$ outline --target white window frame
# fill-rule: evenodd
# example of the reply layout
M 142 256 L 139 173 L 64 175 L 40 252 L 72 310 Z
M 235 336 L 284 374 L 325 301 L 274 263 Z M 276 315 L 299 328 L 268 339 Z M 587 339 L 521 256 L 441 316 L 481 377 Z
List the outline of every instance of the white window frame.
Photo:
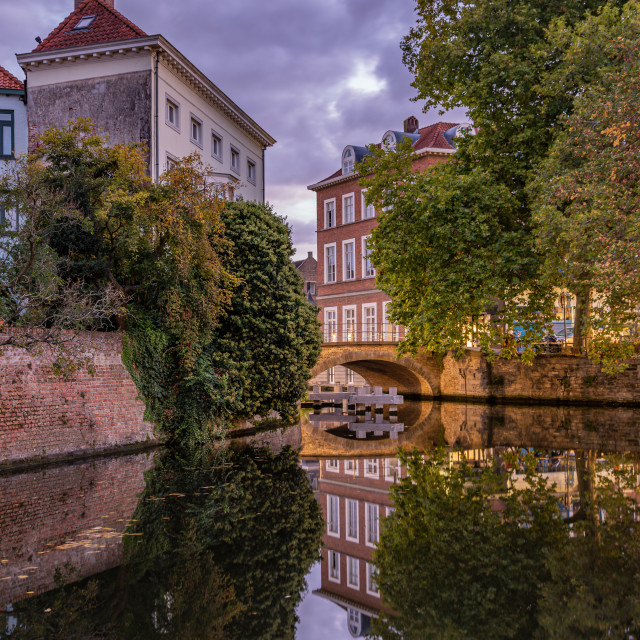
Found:
M 338 473 L 339 471 L 339 459 L 327 459 L 325 463 L 325 470 L 331 472 Z
M 351 556 L 346 556 L 347 560 L 347 578 L 346 582 L 348 587 L 353 589 L 360 590 L 360 574 L 359 559 Z M 351 583 L 352 572 L 351 570 L 352 566 L 351 565 L 352 561 L 355 565 L 355 573 L 356 581 Z
M 373 478 L 378 479 L 380 475 L 379 472 L 379 461 L 376 457 L 371 459 L 365 459 L 364 464 L 364 476 L 368 478 Z M 374 463 L 375 471 L 369 471 L 369 467 L 370 463 Z
M 328 573 L 327 571 L 329 581 L 337 583 L 340 583 L 340 575 L 341 571 L 340 562 L 340 553 L 332 550 L 328 550 L 327 560 L 328 568 Z M 337 575 L 335 578 L 332 574 L 332 560 L 335 560 L 335 565 L 337 569 Z
M 353 305 L 343 306 L 343 342 L 353 342 L 357 341 L 357 306 Z M 347 318 L 347 312 L 353 312 L 353 317 L 352 321 Z
M 247 158 L 247 179 L 251 184 L 256 185 L 257 177 L 257 164 L 254 160 Z
M 176 131 L 180 133 L 180 103 L 176 100 L 169 94 L 165 94 L 165 123 Z M 176 123 L 172 123 L 169 119 L 169 105 L 173 105 L 176 115 Z
M 362 243 L 362 278 L 376 278 L 376 270 L 371 264 L 370 260 L 368 261 L 370 266 L 369 273 L 368 275 L 367 270 L 367 242 L 371 236 L 363 236 L 361 241 Z
M 343 281 L 348 281 L 356 279 L 356 247 L 355 238 L 350 238 L 342 241 L 342 259 Z M 352 268 L 353 274 L 348 276 L 347 269 L 347 257 L 346 250 L 348 245 L 352 246 Z
M 203 147 L 203 121 L 193 113 L 190 113 L 189 129 L 189 133 L 190 141 L 197 146 L 202 149 Z M 194 123 L 198 125 L 199 137 L 198 139 L 193 136 L 193 127 Z
M 361 339 L 364 342 L 375 342 L 377 339 L 377 303 L 364 303 L 362 306 L 362 316 Z M 366 314 L 368 309 L 374 309 L 373 318 L 373 324 L 371 327 Z
M 223 162 L 223 136 L 213 129 L 211 132 L 211 156 L 221 162 Z M 214 138 L 219 142 L 218 147 L 219 145 L 219 152 L 217 155 L 214 151 Z
M 342 174 L 346 175 L 354 172 L 355 168 L 355 152 L 352 147 L 348 147 L 343 150 L 342 159 Z
M 335 367 L 330 367 L 327 371 L 327 380 L 328 384 L 334 384 L 335 382 Z
M 241 169 L 241 157 L 240 150 L 236 147 L 234 145 L 230 145 L 230 166 L 231 170 L 240 175 Z M 234 163 L 234 158 L 237 158 L 237 164 Z
M 324 342 L 338 342 L 338 316 L 337 307 L 324 307 Z M 334 313 L 333 319 L 335 322 L 330 324 L 330 320 L 328 317 L 329 313 Z
M 342 196 L 342 224 L 350 224 L 356 221 L 355 214 L 355 193 L 351 192 Z M 351 198 L 351 215 L 349 220 L 347 220 L 346 211 L 347 206 L 346 201 L 349 198 Z
M 376 214 L 374 205 L 366 205 L 365 194 L 368 189 L 363 189 L 361 192 L 361 220 L 376 218 Z M 368 211 L 368 207 L 371 207 L 372 211 L 372 215 L 367 215 Z
M 345 474 L 349 473 L 355 477 L 359 475 L 359 468 L 358 459 L 345 459 L 344 464 L 344 472 Z
M 366 546 L 375 548 L 379 542 L 380 530 L 380 509 L 378 504 L 372 503 L 365 503 L 365 542 Z M 377 518 L 375 532 L 375 541 L 371 541 L 372 534 L 369 517 L 369 508 L 374 508 L 377 515 Z
M 167 172 L 174 168 L 178 165 L 178 159 L 174 156 L 171 154 L 167 152 L 165 158 L 165 172 Z M 173 166 L 169 166 L 171 163 Z
M 336 242 L 325 244 L 323 248 L 324 256 L 324 280 L 325 284 L 332 284 L 337 282 L 337 259 Z M 329 279 L 328 258 L 328 249 L 333 247 L 334 262 L 333 279 Z
M 354 384 L 354 372 L 352 369 L 348 368 L 346 368 L 347 372 L 347 384 Z
M 377 585 L 373 576 L 376 568 L 372 563 L 366 562 L 366 593 L 376 597 L 380 597 L 379 589 Z M 371 588 L 372 582 L 375 586 L 375 589 Z
M 400 464 L 398 458 L 384 458 L 384 477 L 385 481 L 393 482 L 397 478 L 399 481 L 400 477 Z M 392 466 L 392 461 L 395 461 L 393 466 L 397 474 L 390 473 Z
M 359 540 L 359 504 L 358 500 L 347 498 L 345 500 L 345 539 L 357 543 Z M 355 523 L 352 519 L 352 510 L 355 506 Z M 350 529 L 355 529 L 355 536 L 350 535 Z
M 336 202 L 336 198 L 332 198 L 324 201 L 323 205 L 324 217 L 324 229 L 336 227 L 337 223 Z M 333 224 L 329 224 L 329 219 L 328 215 L 329 205 L 332 205 L 333 221 L 332 219 Z
M 340 536 L 340 501 L 339 496 L 331 494 L 327 494 L 327 535 L 339 538 Z M 333 506 L 329 505 L 335 505 L 335 513 L 334 515 Z M 331 517 L 332 515 L 336 516 L 335 520 Z

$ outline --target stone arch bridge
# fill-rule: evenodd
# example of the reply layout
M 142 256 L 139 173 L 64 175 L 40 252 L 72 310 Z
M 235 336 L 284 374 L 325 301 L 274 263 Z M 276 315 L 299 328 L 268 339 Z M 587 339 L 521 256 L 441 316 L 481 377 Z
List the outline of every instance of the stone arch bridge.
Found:
M 320 359 L 311 372 L 311 377 L 315 377 L 328 369 L 340 365 L 347 367 L 363 377 L 372 386 L 380 386 L 384 388 L 397 387 L 400 394 L 411 397 L 435 398 L 442 395 L 441 378 L 443 367 L 442 358 L 422 353 L 416 356 L 397 356 L 397 343 L 325 343 L 322 347 Z

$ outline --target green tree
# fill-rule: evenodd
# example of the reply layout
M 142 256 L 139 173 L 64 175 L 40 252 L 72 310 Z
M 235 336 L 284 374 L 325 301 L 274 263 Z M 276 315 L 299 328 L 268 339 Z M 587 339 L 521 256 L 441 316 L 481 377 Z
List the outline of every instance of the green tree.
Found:
M 233 292 L 231 303 L 215 331 L 213 343 L 213 360 L 217 368 L 233 373 L 231 382 L 239 396 L 226 409 L 233 415 L 251 417 L 257 414 L 265 416 L 274 409 L 285 419 L 297 417 L 297 403 L 306 391 L 310 368 L 314 365 L 319 355 L 321 339 L 316 310 L 305 300 L 301 279 L 291 261 L 293 252 L 289 228 L 283 219 L 274 213 L 269 205 L 245 202 L 230 204 L 223 214 L 226 237 L 232 244 L 231 254 L 226 266 L 239 283 Z
M 456 156 L 430 170 L 423 178 L 409 177 L 406 162 L 388 159 L 396 150 L 379 150 L 358 166 L 371 201 L 378 207 L 394 207 L 380 216 L 380 229 L 373 233 L 373 259 L 379 271 L 381 288 L 393 296 L 392 320 L 404 323 L 408 329 L 408 349 L 423 345 L 438 351 L 464 346 L 469 338 L 475 338 L 490 356 L 489 345 L 498 339 L 498 324 L 524 324 L 531 328 L 524 340 L 530 345 L 539 339 L 552 309 L 555 283 L 543 278 L 545 251 L 535 241 L 530 196 L 526 187 L 539 161 L 546 156 L 558 118 L 572 110 L 573 98 L 597 70 L 593 64 L 563 74 L 563 83 L 557 82 L 569 44 L 554 35 L 568 31 L 606 3 L 599 0 L 572 0 L 560 3 L 537 0 L 454 2 L 450 0 L 416 0 L 417 24 L 402 41 L 404 61 L 415 76 L 413 85 L 426 107 L 465 107 L 477 133 L 458 138 Z M 402 232 L 413 207 L 418 224 L 416 233 Z M 478 323 L 479 315 L 494 310 L 493 322 Z M 407 240 L 399 252 L 395 237 Z M 507 348 L 503 355 L 514 356 L 516 351 Z M 530 359 L 534 353 L 527 348 L 525 358 Z M 424 266 L 425 276 L 414 271 Z
M 640 66 L 638 62 L 640 29 L 639 4 L 633 0 L 620 10 L 611 6 L 582 23 L 568 36 L 566 32 L 555 32 L 554 38 L 563 42 L 570 39 L 564 66 L 558 72 L 559 77 L 548 80 L 551 86 L 561 83 L 564 77 L 595 66 L 589 83 L 575 100 L 573 112 L 559 120 L 560 128 L 548 153 L 531 182 L 538 245 L 545 258 L 545 279 L 577 294 L 582 303 L 575 340 L 582 342 L 582 335 L 589 338 L 587 348 L 589 355 L 611 372 L 619 369 L 621 359 L 633 355 L 637 335 L 630 334 L 629 327 L 638 323 L 637 301 L 640 295 L 640 278 L 637 268 L 637 256 L 640 250 L 640 193 L 638 186 L 640 175 L 637 104 L 640 97 Z

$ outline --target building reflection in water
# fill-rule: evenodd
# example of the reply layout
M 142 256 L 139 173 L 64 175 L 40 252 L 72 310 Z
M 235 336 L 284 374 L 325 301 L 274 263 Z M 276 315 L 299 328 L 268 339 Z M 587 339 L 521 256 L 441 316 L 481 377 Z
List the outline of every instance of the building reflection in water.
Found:
M 392 513 L 393 509 L 390 493 L 391 487 L 407 476 L 407 471 L 396 456 L 381 457 L 321 458 L 316 463 L 310 459 L 303 462 L 306 467 L 314 470 L 314 488 L 325 519 L 321 571 L 321 588 L 312 592 L 315 596 L 325 598 L 345 610 L 346 625 L 352 637 L 365 637 L 372 632 L 372 619 L 378 616 L 383 608 L 381 596 L 375 580 L 376 569 L 371 556 L 380 538 L 381 520 Z M 553 485 L 561 518 L 573 518 L 579 510 L 581 494 L 575 452 L 571 450 L 535 452 L 536 474 L 543 476 L 549 485 Z M 520 459 L 534 451 L 521 447 L 499 447 L 451 451 L 447 455 L 449 466 L 464 462 L 474 467 L 482 468 L 489 465 L 502 464 L 511 485 L 518 489 L 526 487 L 525 471 L 522 465 L 505 465 L 501 456 L 509 451 Z M 605 458 L 598 458 L 594 452 L 579 451 L 581 456 L 587 455 L 593 460 L 596 468 L 604 468 Z M 630 458 L 625 464 L 631 469 L 637 466 Z M 606 519 L 606 513 L 600 512 L 600 520 Z M 635 495 L 635 490 L 629 490 L 626 495 Z

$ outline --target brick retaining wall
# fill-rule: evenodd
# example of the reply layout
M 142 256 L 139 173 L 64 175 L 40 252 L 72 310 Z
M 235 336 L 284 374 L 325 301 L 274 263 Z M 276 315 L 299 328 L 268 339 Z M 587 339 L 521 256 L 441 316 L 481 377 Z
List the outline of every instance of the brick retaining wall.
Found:
M 67 380 L 55 374 L 53 367 L 54 355 L 45 348 L 41 354 L 31 354 L 22 349 L 7 347 L 0 350 L 0 465 L 4 465 L 54 457 L 102 451 L 154 440 L 153 425 L 144 420 L 144 403 L 139 399 L 136 387 L 122 362 L 122 335 L 114 333 L 85 332 L 78 335 L 78 339 L 92 351 L 95 370 L 92 376 L 86 369 L 75 373 Z

